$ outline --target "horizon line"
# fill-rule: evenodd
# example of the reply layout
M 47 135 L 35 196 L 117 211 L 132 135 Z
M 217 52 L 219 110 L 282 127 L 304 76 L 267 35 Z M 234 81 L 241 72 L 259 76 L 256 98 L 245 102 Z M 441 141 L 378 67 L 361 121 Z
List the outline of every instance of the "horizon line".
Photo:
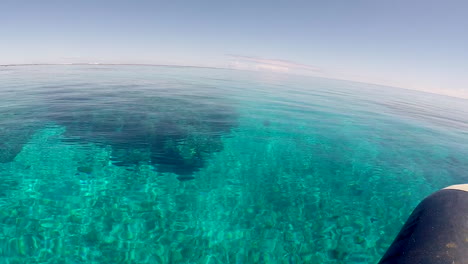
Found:
M 34 66 L 137 66 L 160 67 L 168 67 L 191 68 L 213 69 L 226 70 L 244 71 L 253 72 L 259 72 L 254 70 L 244 69 L 228 68 L 224 67 L 204 66 L 189 65 L 167 64 L 136 63 L 20 63 L 16 64 L 0 64 L 0 67 L 11 67 Z M 447 94 L 439 93 L 435 91 L 431 91 L 416 89 L 402 87 L 385 84 L 355 80 L 336 78 L 327 77 L 310 75 L 288 73 L 282 72 L 280 73 L 276 72 L 277 74 L 292 75 L 307 77 L 311 77 L 331 80 L 344 81 L 366 84 L 374 85 L 384 87 L 392 88 L 401 89 L 424 93 L 443 96 L 465 100 L 468 100 L 468 96 L 464 97 Z
M 12 64 L 0 64 L 0 67 L 10 67 L 33 66 L 78 66 L 83 65 L 106 66 L 145 66 L 176 67 L 199 68 L 219 69 L 234 70 L 231 68 L 220 67 L 206 66 L 187 65 L 173 64 L 162 64 L 142 63 L 16 63 Z

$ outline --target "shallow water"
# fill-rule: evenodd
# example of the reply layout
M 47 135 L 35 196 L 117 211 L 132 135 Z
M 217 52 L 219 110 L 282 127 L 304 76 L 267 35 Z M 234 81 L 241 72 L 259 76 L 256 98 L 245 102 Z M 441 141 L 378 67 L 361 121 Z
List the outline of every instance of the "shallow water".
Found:
M 468 112 L 466 100 L 352 82 L 224 70 L 177 67 L 99 66 L 0 67 L 0 263 L 375 263 L 385 251 L 416 204 L 428 194 L 447 185 L 468 182 Z

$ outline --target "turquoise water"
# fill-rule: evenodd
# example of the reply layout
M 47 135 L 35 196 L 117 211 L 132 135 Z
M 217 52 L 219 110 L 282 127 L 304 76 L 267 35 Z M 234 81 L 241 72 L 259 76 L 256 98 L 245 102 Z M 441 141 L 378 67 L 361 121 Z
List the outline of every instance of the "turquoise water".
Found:
M 466 100 L 365 84 L 325 79 L 213 69 L 173 67 L 103 66 L 0 67 L 0 263 L 376 263 L 383 254 L 416 204 L 430 193 L 447 185 L 468 182 L 468 105 Z

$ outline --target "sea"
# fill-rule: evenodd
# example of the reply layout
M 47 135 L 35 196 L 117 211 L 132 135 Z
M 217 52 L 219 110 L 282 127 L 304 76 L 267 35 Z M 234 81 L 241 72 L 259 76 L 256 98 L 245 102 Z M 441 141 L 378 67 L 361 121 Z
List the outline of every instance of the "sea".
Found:
M 416 205 L 429 194 L 448 185 L 468 183 L 468 101 L 464 99 L 364 83 L 284 74 L 194 67 L 119 65 L 35 65 L 0 67 L 0 264 L 47 263 L 77 264 L 82 263 L 201 263 L 205 264 L 284 263 L 376 263 L 383 255 Z

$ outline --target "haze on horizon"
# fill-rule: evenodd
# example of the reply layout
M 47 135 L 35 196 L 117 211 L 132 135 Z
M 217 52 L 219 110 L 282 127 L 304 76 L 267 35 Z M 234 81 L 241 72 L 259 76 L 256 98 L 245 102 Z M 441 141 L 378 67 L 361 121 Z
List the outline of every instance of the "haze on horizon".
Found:
M 402 1 L 372 1 L 368 0 L 346 1 L 190 1 L 108 1 L 74 0 L 66 1 L 46 0 L 42 1 L 14 0 L 3 0 L 0 10 L 0 65 L 42 63 L 134 63 L 203 66 L 274 72 L 282 72 L 372 83 L 431 92 L 468 99 L 468 33 L 468 1 Z

